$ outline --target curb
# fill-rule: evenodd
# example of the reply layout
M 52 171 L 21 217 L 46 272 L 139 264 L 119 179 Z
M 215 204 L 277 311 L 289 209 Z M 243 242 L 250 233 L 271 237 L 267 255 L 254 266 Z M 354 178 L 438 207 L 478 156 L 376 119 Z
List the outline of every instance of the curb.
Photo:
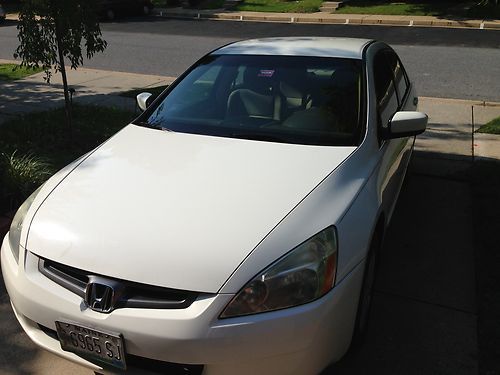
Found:
M 432 101 L 446 102 L 451 103 L 464 104 L 477 106 L 492 107 L 500 107 L 500 102 L 486 101 L 481 100 L 463 99 L 447 98 L 433 97 L 419 96 L 419 99 L 423 100 Z
M 442 20 L 431 17 L 424 19 L 420 15 L 417 19 L 410 16 L 398 16 L 391 18 L 386 16 L 380 17 L 372 15 L 330 15 L 326 14 L 322 16 L 311 14 L 302 14 L 292 13 L 288 14 L 280 13 L 273 15 L 256 12 L 212 12 L 204 10 L 198 11 L 172 11 L 160 8 L 154 10 L 153 14 L 161 17 L 179 19 L 198 19 L 240 21 L 265 22 L 290 23 L 319 24 L 337 24 L 372 25 L 422 27 L 457 28 L 478 29 L 487 29 L 500 30 L 500 22 L 476 20 Z
M 19 19 L 19 14 L 17 13 L 8 13 L 6 16 L 5 20 L 8 21 L 18 21 Z
M 500 30 L 500 20 L 496 21 L 476 20 L 462 20 L 436 19 L 435 17 L 415 16 L 418 18 L 412 18 L 412 16 L 398 16 L 351 14 L 331 14 L 319 12 L 317 16 L 313 13 L 277 13 L 274 15 L 264 14 L 260 12 L 239 12 L 231 11 L 217 12 L 204 10 L 196 11 L 174 11 L 164 8 L 154 8 L 152 15 L 168 18 L 179 19 L 199 19 L 216 20 L 239 21 L 262 22 L 291 23 L 316 24 L 339 24 L 394 26 L 421 27 L 456 28 L 476 29 L 485 30 Z M 8 14 L 5 20 L 18 21 L 18 14 Z

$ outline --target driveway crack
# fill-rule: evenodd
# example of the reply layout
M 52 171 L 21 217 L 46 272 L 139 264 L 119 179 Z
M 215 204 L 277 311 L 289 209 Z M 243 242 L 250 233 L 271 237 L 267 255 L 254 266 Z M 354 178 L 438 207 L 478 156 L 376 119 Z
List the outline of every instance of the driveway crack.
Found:
M 477 316 L 476 312 L 466 310 L 450 306 L 433 302 L 431 302 L 415 297 L 408 296 L 395 293 L 388 292 L 379 290 L 374 290 L 375 294 L 396 298 L 403 299 L 420 303 L 428 305 L 442 308 L 470 315 Z

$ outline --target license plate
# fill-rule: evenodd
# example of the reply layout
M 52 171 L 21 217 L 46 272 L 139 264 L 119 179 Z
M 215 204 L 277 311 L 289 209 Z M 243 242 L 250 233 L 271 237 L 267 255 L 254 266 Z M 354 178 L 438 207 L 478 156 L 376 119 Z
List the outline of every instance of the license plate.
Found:
M 103 331 L 67 322 L 56 321 L 56 327 L 61 346 L 63 350 L 75 353 L 91 361 L 96 362 L 101 365 L 115 367 L 124 370 L 126 369 L 123 340 L 122 336 L 119 334 Z

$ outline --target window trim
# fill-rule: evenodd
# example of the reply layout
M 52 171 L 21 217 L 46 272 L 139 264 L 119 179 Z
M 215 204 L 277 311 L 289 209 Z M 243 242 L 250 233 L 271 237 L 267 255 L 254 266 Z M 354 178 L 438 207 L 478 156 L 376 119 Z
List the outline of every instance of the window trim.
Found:
M 393 80 L 398 98 L 398 110 L 400 110 L 405 104 L 409 94 L 411 86 L 411 83 L 405 69 L 403 64 L 402 64 L 401 60 L 394 50 L 390 48 L 385 48 L 382 50 L 386 57 L 387 63 L 390 63 L 387 59 L 387 54 L 392 53 L 396 59 L 400 67 L 403 74 L 403 78 L 406 84 L 406 88 L 401 98 L 400 97 L 399 88 L 396 84 L 396 77 L 393 70 L 391 69 Z
M 406 104 L 411 92 L 412 86 L 412 82 L 411 82 L 404 66 L 401 61 L 399 57 L 393 49 L 386 45 L 377 50 L 373 56 L 373 72 L 375 67 L 375 60 L 379 54 L 382 54 L 384 60 L 389 68 L 391 72 L 392 80 L 395 90 L 398 103 L 397 111 L 401 111 L 401 110 Z M 396 58 L 401 68 L 406 85 L 406 89 L 404 93 L 401 98 L 398 88 L 396 84 L 396 78 L 393 69 L 391 69 L 387 55 L 388 53 L 392 53 Z M 379 141 L 379 150 L 385 145 L 386 141 L 387 140 L 383 140 L 381 136 L 383 132 L 380 116 L 378 101 L 376 90 L 375 91 L 375 97 L 377 116 L 377 137 Z
M 391 73 L 391 79 L 396 95 L 397 104 L 398 104 L 396 112 L 401 108 L 401 103 L 399 97 L 398 91 L 396 85 L 394 74 L 392 69 L 390 69 L 388 61 L 386 57 L 386 52 L 392 49 L 385 47 L 375 52 L 373 59 L 373 72 L 375 73 L 375 62 L 378 56 L 382 54 L 382 58 L 385 63 L 386 67 L 388 68 Z M 379 141 L 380 146 L 382 146 L 384 142 L 381 137 L 383 132 L 383 128 L 382 124 L 379 104 L 379 100 L 376 89 L 376 83 L 374 86 L 376 107 L 377 115 L 377 137 Z M 375 74 L 374 75 L 374 80 L 376 80 Z

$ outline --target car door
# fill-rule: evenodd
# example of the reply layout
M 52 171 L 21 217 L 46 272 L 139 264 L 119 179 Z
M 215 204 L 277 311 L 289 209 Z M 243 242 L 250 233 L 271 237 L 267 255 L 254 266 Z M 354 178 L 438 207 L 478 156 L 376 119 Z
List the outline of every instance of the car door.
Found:
M 390 121 L 395 113 L 402 110 L 415 110 L 416 104 L 413 100 L 413 90 L 400 60 L 392 49 L 386 47 L 376 52 L 373 61 L 373 67 L 377 112 L 377 130 L 379 141 L 379 152 L 381 159 L 379 174 L 379 183 L 382 208 L 390 220 L 404 177 L 413 145 L 414 137 L 399 138 L 387 140 L 383 140 L 383 134 L 388 129 Z

